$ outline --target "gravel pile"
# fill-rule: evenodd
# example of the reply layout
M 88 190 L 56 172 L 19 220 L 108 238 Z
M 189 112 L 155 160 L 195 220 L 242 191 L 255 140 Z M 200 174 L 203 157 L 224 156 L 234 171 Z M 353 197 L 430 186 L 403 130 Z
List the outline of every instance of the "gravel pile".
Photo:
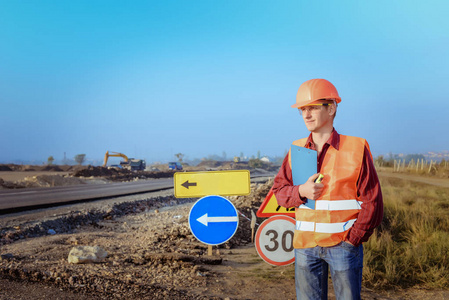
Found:
M 12 170 L 9 166 L 5 165 L 0 165 L 0 171 L 12 171 Z
M 219 282 L 217 276 L 207 266 L 223 264 L 220 255 L 207 256 L 207 246 L 197 240 L 190 231 L 188 224 L 188 214 L 195 199 L 178 199 L 171 196 L 163 196 L 129 202 L 125 202 L 94 209 L 75 211 L 41 221 L 29 222 L 0 229 L 0 276 L 15 280 L 25 280 L 55 286 L 94 298 L 106 299 L 222 299 L 218 297 L 206 296 L 210 280 Z M 90 264 L 68 264 L 68 255 L 73 246 L 89 246 L 99 246 L 109 254 L 103 262 Z M 252 210 L 256 210 L 265 196 L 263 192 L 269 188 L 269 184 L 252 184 L 252 196 L 234 197 L 232 201 L 240 212 L 250 218 Z M 250 221 L 241 216 L 238 230 L 232 239 L 226 243 L 213 248 L 220 249 L 231 249 L 251 242 Z
M 56 171 L 61 172 L 64 170 L 62 169 L 58 166 L 54 165 L 48 165 L 44 167 L 40 170 L 43 171 Z
M 78 178 L 68 176 L 54 175 L 37 175 L 39 176 L 26 177 L 21 183 L 28 187 L 45 187 L 66 186 L 84 184 L 86 182 Z
M 62 186 L 66 186 L 83 184 L 87 183 L 82 179 L 69 176 L 53 175 L 38 175 L 34 176 L 25 177 L 24 180 L 16 181 L 13 182 L 9 181 L 5 181 L 0 178 L 0 188 L 10 189 L 27 188 L 49 187 Z
M 157 197 L 131 202 L 125 202 L 113 205 L 110 209 L 94 209 L 82 211 L 74 211 L 61 217 L 29 224 L 25 224 L 21 226 L 7 227 L 0 228 L 0 245 L 10 244 L 19 239 L 33 238 L 45 235 L 49 235 L 48 231 L 52 230 L 56 233 L 71 233 L 81 226 L 92 226 L 99 227 L 98 223 L 104 220 L 110 220 L 128 215 L 141 213 L 156 209 L 192 202 L 193 200 L 189 198 L 178 199 L 171 196 Z
M 12 189 L 21 188 L 25 188 L 26 186 L 25 184 L 20 182 L 16 182 L 6 181 L 1 178 L 0 179 L 0 189 Z
M 209 259 L 202 257 L 207 251 L 207 247 L 195 239 L 189 230 L 186 215 L 189 207 L 184 207 L 183 216 L 158 211 L 173 206 L 194 201 L 194 199 L 177 199 L 167 196 L 117 204 L 105 210 L 95 210 L 72 212 L 64 216 L 40 222 L 7 228 L 2 228 L 0 234 L 2 249 L 0 263 L 0 274 L 6 278 L 41 282 L 76 291 L 81 294 L 97 295 L 110 299 L 128 299 L 132 298 L 147 299 L 209 299 L 193 294 L 189 291 L 191 287 L 205 287 L 208 274 L 200 265 L 222 263 L 220 258 Z M 98 244 L 110 254 L 102 264 L 71 265 L 66 261 L 69 250 L 75 245 L 88 245 L 92 243 Z M 28 243 L 27 248 L 23 247 L 23 242 Z M 177 289 L 172 286 L 185 286 Z M 187 282 L 190 288 L 185 287 Z M 22 243 L 20 247 L 18 241 Z
M 101 167 L 95 167 L 89 166 L 73 173 L 73 176 L 78 177 L 101 177 L 113 181 L 128 181 L 132 180 L 136 178 L 142 179 L 153 178 L 166 178 L 173 177 L 174 171 L 132 171 L 125 169 L 120 169 Z

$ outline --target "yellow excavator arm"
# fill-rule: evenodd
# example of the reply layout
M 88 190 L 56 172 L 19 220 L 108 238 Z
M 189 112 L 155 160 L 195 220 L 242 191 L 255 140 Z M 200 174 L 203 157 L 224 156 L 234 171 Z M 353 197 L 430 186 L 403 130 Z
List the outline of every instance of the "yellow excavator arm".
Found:
M 129 161 L 128 157 L 124 154 L 116 152 L 112 152 L 107 151 L 104 158 L 104 162 L 103 167 L 106 167 L 107 163 L 109 157 L 122 157 L 126 163 L 127 162 Z

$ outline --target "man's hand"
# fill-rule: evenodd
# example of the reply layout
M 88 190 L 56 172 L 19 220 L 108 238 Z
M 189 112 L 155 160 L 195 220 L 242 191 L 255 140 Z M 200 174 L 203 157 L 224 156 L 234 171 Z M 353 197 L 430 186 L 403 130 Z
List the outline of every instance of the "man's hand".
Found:
M 305 197 L 311 200 L 315 200 L 320 196 L 324 186 L 322 183 L 315 183 L 314 181 L 318 178 L 319 174 L 319 173 L 312 175 L 305 183 L 299 186 L 299 196 L 301 197 Z

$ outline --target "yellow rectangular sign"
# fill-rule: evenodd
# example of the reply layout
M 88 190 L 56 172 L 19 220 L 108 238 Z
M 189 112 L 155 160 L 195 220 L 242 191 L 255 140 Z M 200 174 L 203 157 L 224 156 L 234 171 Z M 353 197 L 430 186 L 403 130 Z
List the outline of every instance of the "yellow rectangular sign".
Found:
M 246 195 L 250 194 L 250 172 L 247 170 L 232 170 L 228 171 L 216 171 L 194 172 L 178 172 L 174 174 L 174 183 L 175 197 L 179 198 L 200 197 L 211 195 L 229 196 L 234 195 Z

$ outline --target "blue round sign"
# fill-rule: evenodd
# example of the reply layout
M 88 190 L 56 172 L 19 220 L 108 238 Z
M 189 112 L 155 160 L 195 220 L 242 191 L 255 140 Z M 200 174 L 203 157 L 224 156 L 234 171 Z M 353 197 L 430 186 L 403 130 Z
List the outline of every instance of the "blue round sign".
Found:
M 189 216 L 189 226 L 194 236 L 200 241 L 209 245 L 219 245 L 229 240 L 235 233 L 238 227 L 238 216 L 237 211 L 233 204 L 226 198 L 219 196 L 206 196 L 195 202 L 190 211 Z

